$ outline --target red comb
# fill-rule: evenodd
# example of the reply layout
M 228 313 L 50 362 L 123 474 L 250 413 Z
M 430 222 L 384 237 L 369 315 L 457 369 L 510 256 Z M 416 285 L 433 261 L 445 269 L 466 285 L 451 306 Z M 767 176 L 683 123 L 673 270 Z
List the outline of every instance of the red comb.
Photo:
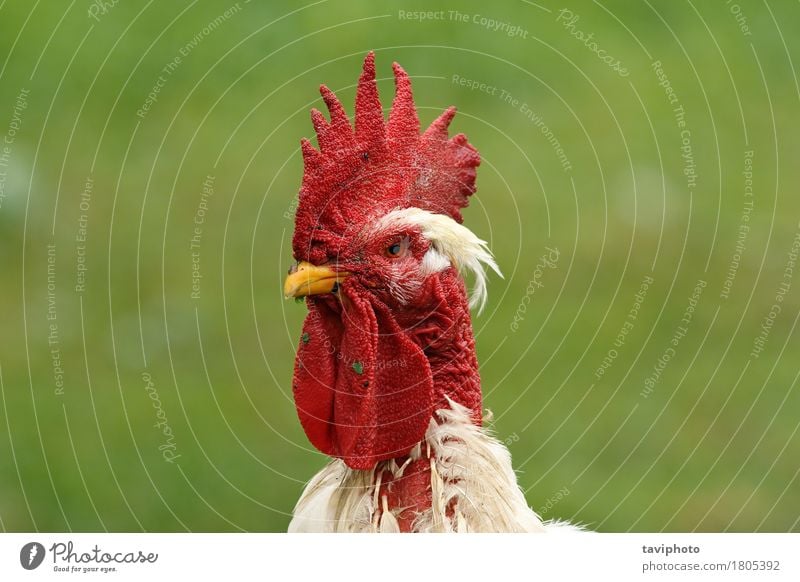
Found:
M 293 243 L 295 259 L 318 263 L 338 255 L 347 233 L 382 214 L 396 208 L 415 207 L 450 216 L 458 222 L 462 221 L 460 209 L 468 205 L 468 197 L 475 192 L 476 167 L 481 163 L 479 154 L 461 133 L 448 140 L 448 127 L 455 114 L 455 107 L 448 108 L 421 135 L 409 77 L 399 64 L 393 63 L 396 90 L 388 121 L 384 120 L 375 77 L 374 53 L 370 52 L 365 59 L 356 94 L 354 128 L 337 97 L 324 85 L 319 89 L 330 114 L 330 122 L 315 108 L 310 113 L 317 136 L 319 151 L 306 139 L 300 140 L 304 163 L 304 174 L 299 198 Z

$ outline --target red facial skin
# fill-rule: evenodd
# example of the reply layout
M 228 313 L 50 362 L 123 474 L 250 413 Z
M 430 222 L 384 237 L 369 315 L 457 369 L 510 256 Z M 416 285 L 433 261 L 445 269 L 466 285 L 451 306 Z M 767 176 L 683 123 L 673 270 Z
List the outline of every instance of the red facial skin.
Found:
M 422 440 L 435 410 L 449 407 L 448 397 L 474 411 L 476 422 L 480 420 L 481 394 L 468 305 L 464 283 L 454 268 L 427 275 L 421 272 L 421 262 L 428 246 L 421 233 L 405 230 L 385 236 L 374 236 L 375 240 L 340 257 L 338 266 L 352 274 L 340 284 L 338 295 L 328 294 L 308 298 L 309 315 L 305 322 L 296 361 L 294 394 L 301 422 L 311 442 L 324 453 L 341 458 L 353 469 L 371 469 L 378 461 L 401 457 Z M 401 256 L 389 256 L 385 251 L 398 240 L 409 241 Z M 398 299 L 389 282 L 397 278 L 399 272 L 405 287 L 403 300 Z

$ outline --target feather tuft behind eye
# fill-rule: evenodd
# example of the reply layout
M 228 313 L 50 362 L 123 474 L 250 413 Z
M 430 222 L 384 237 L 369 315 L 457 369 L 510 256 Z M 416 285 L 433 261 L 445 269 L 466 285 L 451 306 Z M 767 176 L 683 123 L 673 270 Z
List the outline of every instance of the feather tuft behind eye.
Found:
M 471 274 L 474 278 L 474 283 L 470 298 L 470 307 L 477 307 L 479 314 L 486 302 L 486 268 L 490 269 L 502 277 L 501 273 L 488 247 L 487 243 L 479 238 L 471 231 L 448 216 L 427 211 L 419 208 L 411 207 L 392 211 L 380 219 L 376 228 L 380 231 L 390 228 L 399 228 L 403 225 L 419 227 L 423 236 L 431 245 L 422 262 L 423 269 L 428 273 L 438 272 L 452 265 L 463 274 Z

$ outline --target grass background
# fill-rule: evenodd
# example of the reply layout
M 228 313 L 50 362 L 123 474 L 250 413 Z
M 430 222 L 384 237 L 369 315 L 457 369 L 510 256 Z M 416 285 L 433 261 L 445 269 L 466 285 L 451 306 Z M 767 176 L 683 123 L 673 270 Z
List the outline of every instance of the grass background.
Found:
M 798 273 L 784 273 L 798 226 L 799 42 L 792 25 L 800 16 L 800 5 L 787 2 L 463 2 L 185 2 L 51 3 L 8 0 L 0 3 L 0 139 L 11 136 L 0 205 L 0 306 L 0 528 L 7 530 L 283 531 L 304 483 L 326 460 L 310 448 L 296 418 L 289 388 L 294 351 L 306 307 L 281 300 L 281 282 L 289 264 L 293 205 L 302 170 L 298 138 L 313 134 L 307 110 L 322 106 L 316 87 L 328 83 L 350 111 L 363 54 L 376 49 L 382 99 L 389 106 L 393 59 L 410 71 L 423 126 L 451 103 L 460 109 L 452 129 L 465 132 L 483 154 L 478 193 L 465 214 L 467 225 L 490 242 L 506 278 L 491 277 L 489 307 L 475 321 L 484 390 L 498 436 L 508 442 L 527 498 L 546 517 L 574 519 L 602 531 L 799 531 L 799 507 Z M 647 398 L 643 386 L 677 330 L 698 280 L 707 282 L 687 332 Z M 658 60 L 683 109 L 697 175 L 693 189 L 688 183 L 675 114 L 653 66 Z M 214 177 L 200 243 L 200 298 L 192 299 L 192 231 L 208 175 Z M 637 319 L 605 375 L 596 376 L 647 276 L 654 278 Z M 750 355 L 782 282 L 790 285 L 758 358 Z M 163 458 L 164 435 L 145 381 L 149 376 L 173 438 L 175 462 Z M 576 33 L 581 30 L 628 69 L 623 77 L 603 62 Z M 744 224 L 746 151 L 752 151 L 752 211 Z M 525 114 L 537 114 L 570 160 L 566 171 L 546 134 Z M 536 275 L 537 263 L 547 247 L 559 249 L 557 266 Z M 494 95 L 453 82 L 455 75 L 497 88 Z M 137 115 L 161 75 L 163 87 L 148 112 Z M 400 12 L 441 11 L 438 19 L 420 22 Z M 85 252 L 85 290 L 77 291 L 79 252 Z M 53 355 L 63 367 L 63 394 L 56 391 Z M 742 261 L 732 262 L 744 223 Z M 88 207 L 80 202 L 88 179 L 93 183 Z M 48 244 L 55 248 L 48 296 Z M 730 297 L 720 295 L 734 263 Z M 568 29 L 565 8 L 580 18 Z M 86 249 L 75 239 L 85 225 Z M 174 71 L 163 70 L 185 51 Z M 495 30 L 482 17 L 506 24 Z M 58 342 L 47 342 L 54 322 Z

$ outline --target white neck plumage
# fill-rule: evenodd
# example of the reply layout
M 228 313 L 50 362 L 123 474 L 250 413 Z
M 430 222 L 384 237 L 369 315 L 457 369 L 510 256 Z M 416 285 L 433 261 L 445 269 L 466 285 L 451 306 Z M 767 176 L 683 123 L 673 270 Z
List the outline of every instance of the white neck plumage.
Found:
M 474 425 L 470 410 L 451 400 L 449 408 L 437 410 L 423 439 L 408 455 L 399 460 L 382 461 L 369 471 L 353 470 L 340 460 L 333 460 L 309 482 L 295 509 L 289 532 L 539 532 L 556 530 L 577 529 L 562 522 L 544 523 L 528 505 L 517 483 L 508 449 L 484 428 Z M 377 222 L 376 229 L 389 229 L 401 223 L 418 226 L 432 246 L 422 264 L 428 275 L 453 265 L 475 280 L 470 305 L 481 308 L 486 301 L 485 266 L 500 273 L 485 242 L 450 217 L 414 208 L 406 208 L 390 212 Z M 425 492 L 425 505 L 415 507 L 409 520 L 407 506 L 393 506 L 385 493 L 387 480 L 394 482 L 402 480 L 409 465 L 425 463 L 424 481 L 418 484 Z
M 472 424 L 469 410 L 453 402 L 451 408 L 437 411 L 439 422 L 432 421 L 425 438 L 411 453 L 410 459 L 428 458 L 431 464 L 430 479 L 431 507 L 418 512 L 411 528 L 412 532 L 541 532 L 568 527 L 561 522 L 544 524 L 528 505 L 517 483 L 508 449 L 485 429 Z M 296 507 L 288 532 L 400 532 L 397 510 L 391 508 L 385 496 L 380 498 L 381 476 L 387 470 L 396 478 L 400 478 L 407 464 L 400 465 L 394 460 L 381 462 L 371 471 L 350 470 L 341 460 L 333 460 L 309 482 Z

